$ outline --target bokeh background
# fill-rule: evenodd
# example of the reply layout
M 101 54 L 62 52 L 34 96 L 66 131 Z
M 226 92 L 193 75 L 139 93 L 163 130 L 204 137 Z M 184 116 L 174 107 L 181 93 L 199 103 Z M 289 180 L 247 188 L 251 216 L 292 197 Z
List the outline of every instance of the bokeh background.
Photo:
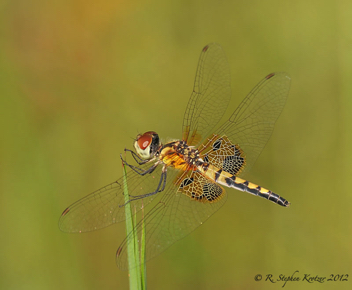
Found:
M 260 79 L 272 71 L 287 71 L 293 79 L 288 101 L 270 141 L 247 178 L 272 190 L 288 199 L 292 204 L 290 208 L 282 208 L 264 200 L 232 190 L 224 207 L 196 231 L 147 264 L 149 289 L 280 289 L 284 282 L 271 283 L 264 280 L 266 274 L 291 276 L 297 269 L 295 276 L 303 278 L 304 274 L 329 278 L 331 274 L 352 274 L 351 228 L 352 100 L 352 2 L 347 0 L 333 1 L 286 1 L 278 0 L 256 1 L 93 1 L 89 0 L 51 1 L 3 0 L 0 4 L 0 116 L 1 123 L 0 152 L 0 289 L 128 289 L 128 273 L 117 269 L 115 262 L 115 251 L 125 236 L 124 224 L 115 225 L 103 230 L 80 235 L 62 233 L 58 228 L 59 215 L 70 204 L 89 193 L 117 179 L 121 174 L 120 154 L 125 147 L 130 147 L 137 132 L 154 130 L 164 137 L 180 138 L 183 113 L 190 95 L 200 51 L 208 42 L 218 42 L 223 46 L 231 67 L 233 96 L 228 115 Z M 352 289 L 351 282 L 302 282 L 287 282 L 285 289 Z M 264 279 L 258 283 L 253 278 L 259 273 Z

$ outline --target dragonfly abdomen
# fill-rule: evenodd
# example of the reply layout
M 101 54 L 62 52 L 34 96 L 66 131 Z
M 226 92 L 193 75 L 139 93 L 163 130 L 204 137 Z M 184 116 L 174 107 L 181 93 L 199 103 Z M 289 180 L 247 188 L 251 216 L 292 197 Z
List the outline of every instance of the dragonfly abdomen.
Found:
M 251 194 L 259 196 L 285 207 L 289 206 L 290 204 L 287 200 L 278 195 L 273 192 L 262 187 L 258 185 L 234 176 L 226 178 L 225 179 L 226 186 L 234 188 L 243 191 L 247 192 Z
M 248 181 L 240 178 L 214 166 L 209 164 L 203 164 L 198 167 L 207 177 L 224 186 L 237 189 L 238 190 L 247 192 L 251 194 L 259 196 L 285 207 L 289 206 L 290 202 L 278 195 L 273 192 L 262 187 L 258 185 Z

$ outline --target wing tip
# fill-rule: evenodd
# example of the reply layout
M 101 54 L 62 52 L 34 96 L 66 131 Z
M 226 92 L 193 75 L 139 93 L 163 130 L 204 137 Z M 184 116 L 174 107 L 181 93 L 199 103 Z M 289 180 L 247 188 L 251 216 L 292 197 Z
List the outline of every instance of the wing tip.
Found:
M 289 80 L 291 80 L 291 78 L 289 74 L 285 72 L 273 72 L 269 74 L 264 78 L 268 80 L 275 76 L 281 76 L 288 79 Z

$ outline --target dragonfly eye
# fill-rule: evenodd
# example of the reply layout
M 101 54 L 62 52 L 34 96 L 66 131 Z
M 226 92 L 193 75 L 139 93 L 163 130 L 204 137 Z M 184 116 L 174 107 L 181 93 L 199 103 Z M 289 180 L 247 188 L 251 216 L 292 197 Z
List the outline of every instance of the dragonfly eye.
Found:
M 137 140 L 138 147 L 143 150 L 144 150 L 150 145 L 152 140 L 152 136 L 148 134 L 149 135 L 145 134 L 144 134 L 140 136 Z
M 134 146 L 137 154 L 142 158 L 145 159 L 149 159 L 153 157 L 159 146 L 159 138 L 158 134 L 153 131 L 149 131 L 141 135 L 137 135 L 136 141 L 134 142 Z

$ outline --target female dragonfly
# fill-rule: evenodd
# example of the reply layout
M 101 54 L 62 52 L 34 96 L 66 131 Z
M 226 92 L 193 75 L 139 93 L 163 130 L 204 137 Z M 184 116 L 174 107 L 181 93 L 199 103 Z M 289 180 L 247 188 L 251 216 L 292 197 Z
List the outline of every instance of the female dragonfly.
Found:
M 152 130 L 138 135 L 134 142 L 134 151 L 125 149 L 125 153 L 132 155 L 134 164 L 130 164 L 125 158 L 121 157 L 127 168 L 127 181 L 129 193 L 129 202 L 136 212 L 146 207 L 146 212 L 143 218 L 127 236 L 117 251 L 117 265 L 123 269 L 128 267 L 126 246 L 133 241 L 132 236 L 141 234 L 145 224 L 146 242 L 146 260 L 154 257 L 198 227 L 225 203 L 227 196 L 224 186 L 232 188 L 262 197 L 284 207 L 290 206 L 288 201 L 271 191 L 239 177 L 249 170 L 260 154 L 271 135 L 275 124 L 286 102 L 290 85 L 290 77 L 285 73 L 272 73 L 266 76 L 246 97 L 225 123 L 218 125 L 228 106 L 231 94 L 229 66 L 222 48 L 213 42 L 202 49 L 197 69 L 193 90 L 185 111 L 182 128 L 182 139 L 162 143 L 157 133 Z M 64 210 L 59 221 L 61 231 L 79 233 L 100 229 L 125 219 L 125 204 L 123 176 L 116 181 L 79 200 Z

